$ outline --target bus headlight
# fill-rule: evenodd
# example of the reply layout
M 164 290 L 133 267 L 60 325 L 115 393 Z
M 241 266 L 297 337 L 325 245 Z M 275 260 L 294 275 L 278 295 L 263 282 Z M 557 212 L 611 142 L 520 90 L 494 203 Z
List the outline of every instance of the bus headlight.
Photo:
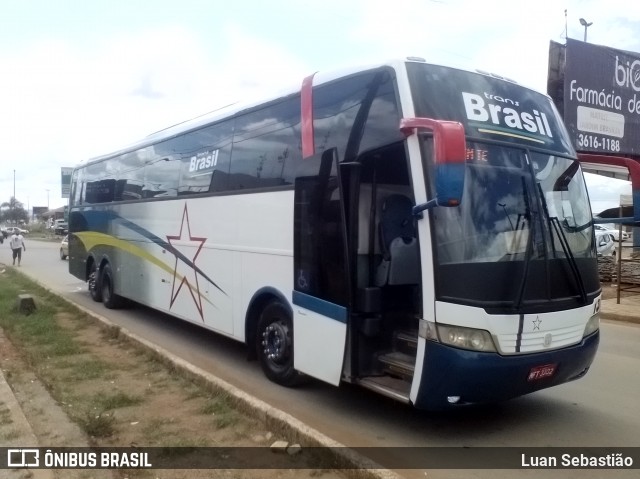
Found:
M 592 316 L 591 316 L 586 325 L 583 335 L 583 337 L 585 337 L 593 333 L 599 329 L 600 322 L 600 318 L 599 313 L 597 313 Z
M 426 339 L 440 342 L 455 347 L 468 350 L 484 352 L 495 352 L 496 350 L 493 340 L 488 331 L 472 328 L 440 324 L 422 320 L 419 329 L 419 335 Z

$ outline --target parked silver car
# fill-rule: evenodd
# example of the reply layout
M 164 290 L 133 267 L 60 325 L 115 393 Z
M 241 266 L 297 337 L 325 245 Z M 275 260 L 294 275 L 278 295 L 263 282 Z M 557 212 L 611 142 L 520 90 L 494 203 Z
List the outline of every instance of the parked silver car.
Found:
M 611 256 L 616 257 L 616 244 L 611 234 L 604 231 L 600 231 L 596 229 L 595 236 L 596 239 L 597 255 L 602 257 Z

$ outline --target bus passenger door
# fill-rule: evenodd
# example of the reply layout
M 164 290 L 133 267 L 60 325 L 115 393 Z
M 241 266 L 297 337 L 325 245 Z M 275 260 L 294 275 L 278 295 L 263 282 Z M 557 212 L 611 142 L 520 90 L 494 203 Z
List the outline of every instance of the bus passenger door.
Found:
M 294 367 L 301 372 L 335 385 L 340 382 L 344 359 L 347 333 L 349 286 L 349 271 L 347 255 L 345 215 L 340 190 L 337 154 L 335 148 L 299 161 L 297 168 L 295 185 L 294 228 L 294 290 L 292 296 L 293 307 L 294 357 Z

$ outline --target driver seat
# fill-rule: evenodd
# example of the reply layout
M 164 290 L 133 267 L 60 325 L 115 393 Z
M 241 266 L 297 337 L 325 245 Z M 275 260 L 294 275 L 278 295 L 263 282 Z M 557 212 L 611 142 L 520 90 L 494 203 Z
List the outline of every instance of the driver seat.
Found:
M 407 196 L 399 194 L 393 194 L 384 199 L 381 211 L 379 226 L 379 237 L 383 258 L 376 272 L 376 285 L 380 287 L 387 285 L 403 285 L 418 284 L 420 280 L 420 271 L 418 242 L 416 237 L 415 222 L 412 212 L 413 203 Z

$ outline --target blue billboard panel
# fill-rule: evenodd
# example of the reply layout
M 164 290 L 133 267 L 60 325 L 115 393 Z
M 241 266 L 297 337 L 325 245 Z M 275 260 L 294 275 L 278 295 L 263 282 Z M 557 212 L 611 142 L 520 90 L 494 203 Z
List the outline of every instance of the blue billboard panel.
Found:
M 562 113 L 574 145 L 577 151 L 614 155 L 640 155 L 640 54 L 587 43 L 576 40 L 568 39 L 565 47 L 552 43 L 550 50 L 549 92 Z

